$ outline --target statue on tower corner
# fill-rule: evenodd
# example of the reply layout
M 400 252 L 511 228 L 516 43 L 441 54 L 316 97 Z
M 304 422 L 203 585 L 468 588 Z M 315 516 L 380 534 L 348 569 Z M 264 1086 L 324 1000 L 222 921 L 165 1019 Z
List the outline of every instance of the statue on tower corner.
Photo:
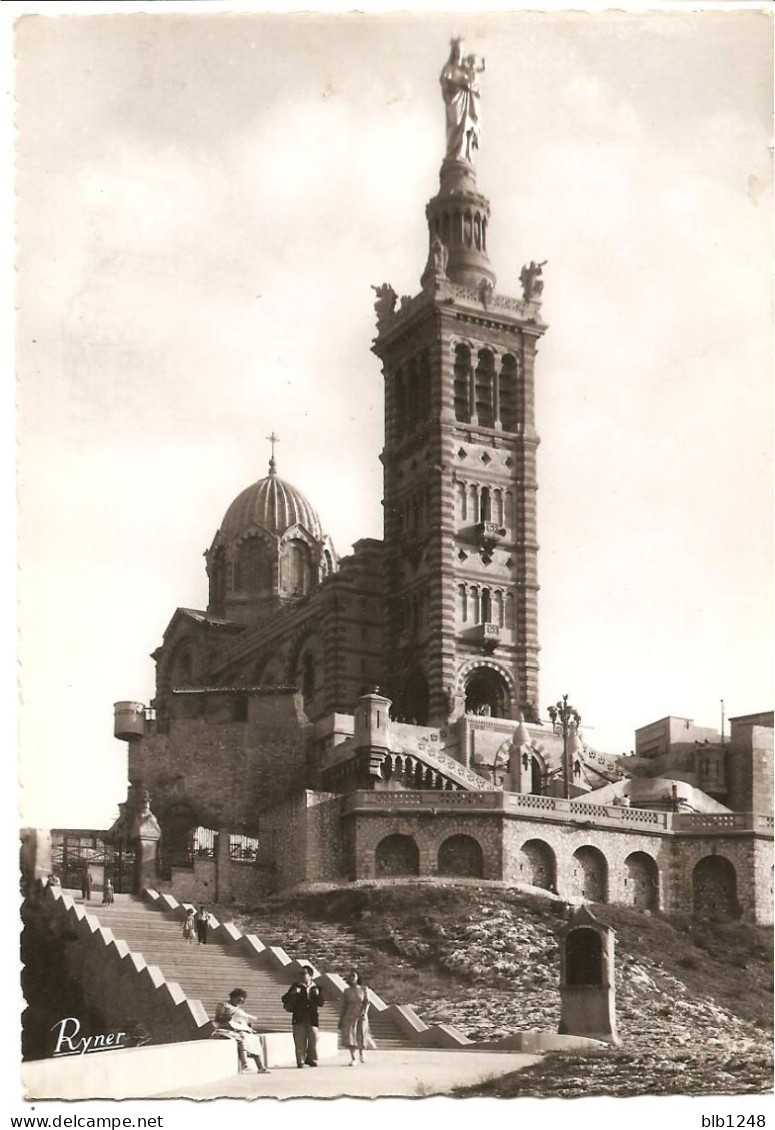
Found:
M 377 317 L 377 326 L 378 330 L 388 325 L 392 320 L 395 314 L 395 309 L 397 301 L 397 295 L 394 289 L 388 283 L 384 283 L 379 286 L 371 286 L 376 295 L 374 306 Z
M 427 263 L 420 280 L 423 287 L 430 283 L 437 283 L 447 278 L 447 268 L 449 256 L 448 249 L 437 233 L 431 241 Z
M 472 163 L 472 151 L 479 148 L 480 125 L 479 120 L 479 105 L 480 91 L 477 75 L 485 70 L 484 58 L 474 55 L 465 55 L 463 41 L 455 37 L 451 42 L 450 56 L 441 73 L 440 80 L 446 111 L 446 158 Z
M 523 265 L 520 275 L 520 280 L 523 290 L 523 297 L 525 302 L 535 302 L 540 301 L 543 290 L 544 282 L 542 275 L 542 268 L 549 261 L 543 261 L 539 263 L 531 261 L 529 265 Z

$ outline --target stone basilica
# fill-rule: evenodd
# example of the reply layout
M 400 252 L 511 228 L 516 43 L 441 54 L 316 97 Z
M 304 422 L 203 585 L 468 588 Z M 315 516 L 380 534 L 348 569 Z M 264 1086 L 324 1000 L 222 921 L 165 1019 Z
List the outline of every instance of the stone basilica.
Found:
M 448 129 L 438 192 L 427 205 L 428 254 L 417 294 L 399 299 L 388 283 L 376 288 L 374 347 L 385 381 L 384 538 L 356 541 L 352 555 L 339 558 L 311 502 L 277 473 L 273 434 L 268 473 L 231 502 L 206 554 L 209 597 L 206 609 L 177 608 L 155 653 L 157 689 L 152 703 L 117 702 L 115 734 L 129 746 L 129 794 L 110 837 L 135 858 L 135 887 L 152 886 L 184 898 L 229 902 L 304 882 L 438 875 L 485 878 L 549 890 L 570 901 L 623 902 L 653 910 L 697 909 L 770 921 L 772 714 L 733 719 L 731 737 L 696 730 L 689 720 L 668 719 L 645 730 L 632 758 L 609 757 L 586 747 L 572 717 L 556 727 L 539 718 L 537 593 L 535 363 L 542 321 L 543 264 L 532 262 L 521 271 L 521 297 L 501 295 L 489 259 L 490 203 L 478 188 L 473 154 L 479 143 L 479 60 L 455 41 L 441 77 Z

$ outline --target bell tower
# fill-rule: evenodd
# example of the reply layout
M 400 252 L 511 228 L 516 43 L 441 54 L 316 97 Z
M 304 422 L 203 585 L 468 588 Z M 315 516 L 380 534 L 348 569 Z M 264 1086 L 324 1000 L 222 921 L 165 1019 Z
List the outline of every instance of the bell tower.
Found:
M 386 689 L 398 717 L 421 724 L 443 725 L 465 713 L 537 720 L 538 674 L 536 495 L 536 450 L 539 442 L 534 419 L 534 367 L 537 344 L 546 327 L 540 315 L 543 264 L 530 263 L 521 272 L 522 299 L 500 295 L 488 255 L 490 204 L 477 188 L 473 154 L 479 142 L 479 76 L 485 61 L 464 53 L 463 43 L 456 39 L 440 78 L 446 111 L 447 150 L 441 166 L 439 191 L 426 207 L 430 247 L 419 294 L 400 299 L 387 283 L 376 289 L 377 336 L 372 349 L 381 361 L 385 380 L 384 527 L 387 608 L 385 630 Z

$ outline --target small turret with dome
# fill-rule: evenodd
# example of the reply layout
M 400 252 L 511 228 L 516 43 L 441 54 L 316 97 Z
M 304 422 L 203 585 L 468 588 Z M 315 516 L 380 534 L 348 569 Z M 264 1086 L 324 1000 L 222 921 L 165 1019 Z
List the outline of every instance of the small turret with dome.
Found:
M 337 559 L 331 539 L 324 534 L 318 514 L 302 492 L 278 476 L 274 451 L 278 438 L 273 432 L 269 438 L 272 448 L 268 475 L 247 487 L 230 504 L 206 557 L 210 591 L 208 609 L 211 614 L 246 623 L 258 623 L 278 608 L 306 596 L 328 575 L 337 570 Z

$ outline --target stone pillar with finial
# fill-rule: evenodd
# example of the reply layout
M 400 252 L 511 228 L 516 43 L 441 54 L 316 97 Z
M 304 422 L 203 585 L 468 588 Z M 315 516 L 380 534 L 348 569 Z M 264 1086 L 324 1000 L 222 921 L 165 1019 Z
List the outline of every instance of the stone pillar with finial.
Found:
M 379 688 L 375 687 L 372 692 L 358 698 L 355 706 L 354 719 L 354 739 L 358 777 L 362 788 L 373 788 L 376 780 L 381 779 L 384 758 L 389 749 L 390 713 L 391 700 L 381 694 Z

